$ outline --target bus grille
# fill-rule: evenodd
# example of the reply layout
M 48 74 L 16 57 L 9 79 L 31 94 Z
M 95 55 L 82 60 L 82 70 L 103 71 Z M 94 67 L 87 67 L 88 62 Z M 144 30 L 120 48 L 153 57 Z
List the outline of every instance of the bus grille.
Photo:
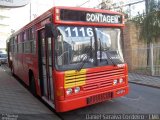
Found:
M 111 92 L 107 92 L 109 93 L 104 93 L 92 96 L 87 98 L 86 101 L 88 105 L 91 104 L 97 103 L 100 102 L 111 99 L 113 97 L 113 93 Z
M 115 69 L 102 71 L 96 72 L 87 73 L 86 78 L 86 83 L 83 87 L 83 90 L 86 91 L 95 89 L 100 88 L 107 87 L 107 86 L 109 87 L 113 85 L 113 80 L 121 77 L 124 77 L 125 74 L 123 73 L 125 72 L 124 69 L 125 68 L 118 68 L 120 69 Z

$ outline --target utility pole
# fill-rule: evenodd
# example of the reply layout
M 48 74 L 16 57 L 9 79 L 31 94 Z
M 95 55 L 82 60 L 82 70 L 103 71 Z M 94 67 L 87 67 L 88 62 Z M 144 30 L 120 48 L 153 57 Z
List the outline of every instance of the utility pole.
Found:
M 152 52 L 153 46 L 151 47 L 150 48 L 151 44 L 151 38 L 148 36 L 147 36 L 146 40 L 147 38 L 147 49 L 148 47 L 147 52 L 147 66 L 148 64 L 151 68 L 151 70 L 152 76 L 154 72 L 152 71 L 154 71 L 154 67 L 152 59 L 154 58 L 152 58 L 153 56 Z M 145 7 L 146 11 L 145 9 L 146 13 L 146 15 L 147 17 L 150 11 L 149 4 L 150 4 L 150 0 L 145 0 Z M 147 35 L 148 35 L 149 31 L 148 24 L 147 27 L 146 31 Z
M 32 14 L 31 16 L 32 12 L 32 7 L 31 9 L 32 5 L 31 7 L 31 0 L 30 2 L 29 7 L 30 11 L 29 9 L 30 13 L 30 20 L 31 22 L 31 18 Z
M 150 46 L 149 39 L 147 36 L 147 49 L 148 47 L 147 52 L 147 65 L 149 65 L 150 61 L 150 48 L 149 50 Z M 145 0 L 145 10 L 146 16 L 147 16 L 149 12 L 148 7 L 149 9 L 148 4 L 149 6 L 149 1 L 147 0 Z M 148 26 L 146 30 L 146 31 L 148 35 Z
M 146 11 L 146 15 L 148 15 L 149 11 L 149 0 L 145 0 L 145 5 Z

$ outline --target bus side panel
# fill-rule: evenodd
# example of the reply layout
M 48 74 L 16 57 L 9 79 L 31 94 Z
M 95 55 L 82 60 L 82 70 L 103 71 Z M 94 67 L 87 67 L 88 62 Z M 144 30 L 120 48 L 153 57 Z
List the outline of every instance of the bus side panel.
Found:
M 23 67 L 22 65 L 24 73 L 22 77 L 23 77 L 24 82 L 28 85 L 29 85 L 29 65 L 28 64 L 32 62 L 31 57 L 29 54 L 24 54 L 23 57 Z
M 17 71 L 15 71 L 16 76 L 18 76 L 22 81 L 23 79 L 23 54 L 17 54 L 16 57 L 17 60 L 15 60 L 16 64 L 17 65 L 13 65 L 16 66 L 13 68 Z

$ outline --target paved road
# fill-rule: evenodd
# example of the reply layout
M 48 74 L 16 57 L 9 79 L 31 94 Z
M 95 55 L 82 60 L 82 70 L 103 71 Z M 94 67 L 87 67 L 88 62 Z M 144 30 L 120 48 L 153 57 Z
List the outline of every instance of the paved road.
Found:
M 148 87 L 140 85 L 130 84 L 130 92 L 127 96 L 116 99 L 98 104 L 87 107 L 73 111 L 61 114 L 62 117 L 66 120 L 72 120 L 76 119 L 77 120 L 88 119 L 86 118 L 88 114 L 114 114 L 112 113 L 119 114 L 128 114 L 132 113 L 137 114 L 148 114 L 152 113 L 156 114 L 160 114 L 160 89 Z
M 13 77 L 12 77 L 10 72 L 7 66 L 0 66 L 0 120 L 54 120 L 60 120 L 60 118 L 53 112 L 48 108 L 41 102 L 36 98 L 23 86 Z
M 119 114 L 123 114 L 123 113 L 127 114 L 131 113 L 140 114 L 145 114 L 149 113 L 160 114 L 160 102 L 159 104 L 160 96 L 160 89 L 154 88 L 149 87 L 140 85 L 132 84 L 130 82 L 130 92 L 127 96 L 116 99 L 115 99 L 101 103 L 90 106 L 76 110 L 64 113 L 60 113 L 59 115 L 65 120 L 82 120 L 86 119 L 87 115 L 90 114 L 114 114 L 112 113 Z M 4 70 L 7 68 L 3 68 Z M 10 74 L 9 72 L 6 73 Z

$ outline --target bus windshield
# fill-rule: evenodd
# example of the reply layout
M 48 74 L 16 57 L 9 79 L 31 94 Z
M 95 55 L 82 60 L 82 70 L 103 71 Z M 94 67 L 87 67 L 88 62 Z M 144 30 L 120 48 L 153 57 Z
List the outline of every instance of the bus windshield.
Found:
M 59 26 L 58 29 L 58 36 L 55 45 L 56 56 L 55 61 L 56 69 L 61 70 L 76 70 L 81 63 L 85 62 L 85 65 L 82 67 L 85 68 L 108 65 L 113 65 L 112 61 L 113 59 L 115 63 L 119 64 L 124 62 L 123 59 L 122 51 L 121 46 L 121 39 L 120 34 L 121 36 L 121 31 L 119 28 L 115 28 L 97 27 L 99 28 L 82 26 L 83 27 L 77 26 Z

